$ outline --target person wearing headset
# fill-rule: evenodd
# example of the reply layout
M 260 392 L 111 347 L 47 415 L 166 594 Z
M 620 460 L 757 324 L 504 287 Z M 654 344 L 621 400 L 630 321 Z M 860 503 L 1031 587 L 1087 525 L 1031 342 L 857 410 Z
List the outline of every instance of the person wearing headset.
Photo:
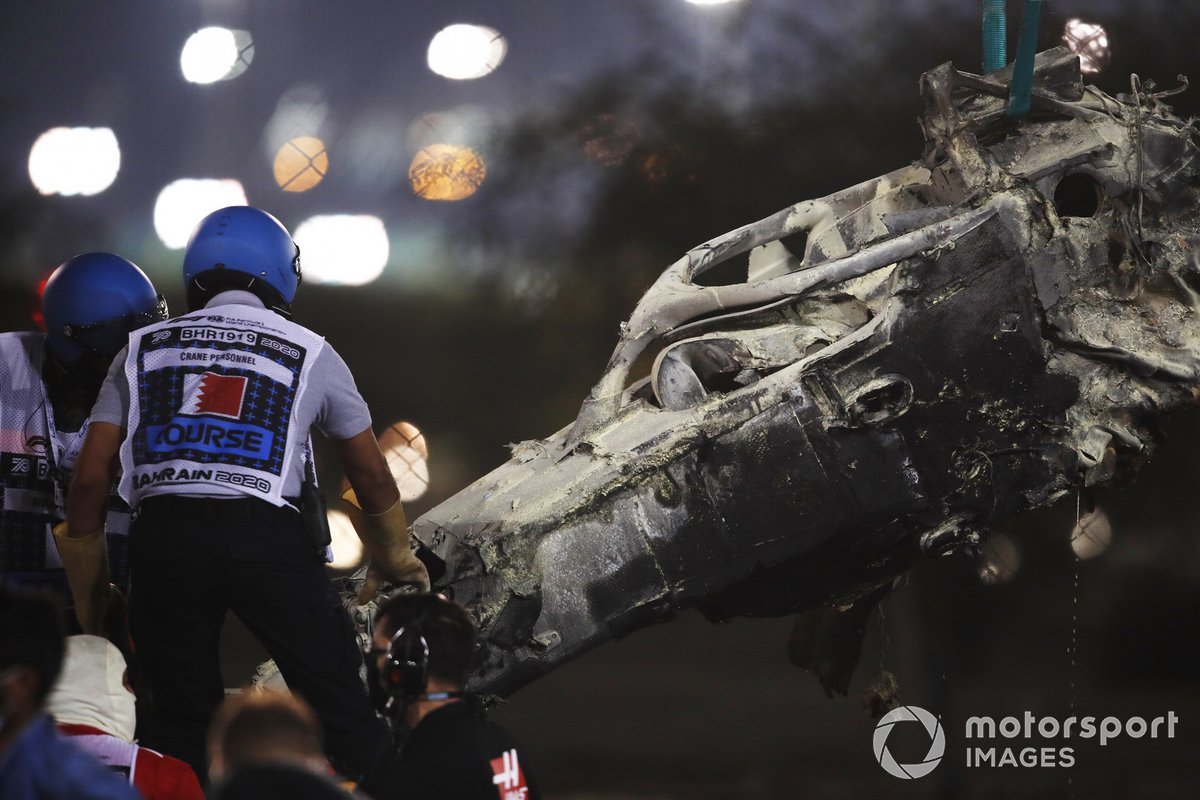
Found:
M 205 736 L 210 719 L 225 695 L 217 650 L 224 616 L 231 609 L 271 653 L 290 689 L 306 699 L 321 719 L 331 763 L 344 775 L 357 778 L 388 733 L 374 713 L 359 674 L 361 659 L 352 625 L 325 572 L 321 546 L 304 523 L 302 493 L 315 480 L 308 432 L 314 425 L 328 437 L 353 489 L 346 498 L 358 507 L 356 523 L 371 561 L 362 596 L 369 598 L 383 578 L 428 589 L 427 569 L 412 551 L 397 487 L 372 431 L 370 414 L 343 359 L 319 335 L 289 319 L 301 275 L 299 249 L 278 219 L 255 207 L 237 206 L 217 210 L 200 221 L 187 244 L 182 268 L 190 313 L 139 331 L 117 358 L 101 390 L 75 471 L 68 504 L 68 536 L 88 536 L 103 526 L 102 506 L 120 460 L 119 492 L 136 511 L 131 536 L 130 631 L 153 696 L 146 743 L 190 763 L 202 778 L 206 775 Z M 104 581 L 102 565 L 76 588 L 82 594 Z
M 377 707 L 401 733 L 399 745 L 386 751 L 359 786 L 376 800 L 454 798 L 461 800 L 538 800 L 540 793 L 525 750 L 502 728 L 488 719 L 480 699 L 464 690 L 474 664 L 478 636 L 476 626 L 465 608 L 439 594 L 416 595 L 395 593 L 380 605 L 375 616 L 372 645 L 365 653 L 370 688 Z
M 51 590 L 65 598 L 71 596 L 61 559 L 92 559 L 91 550 L 108 550 L 114 581 L 123 587 L 127 571 L 128 507 L 114 495 L 104 494 L 108 505 L 107 535 L 58 552 L 50 531 L 65 518 L 66 493 L 71 473 L 89 425 L 89 414 L 110 363 L 135 329 L 167 317 L 166 304 L 142 270 L 130 261 L 111 253 L 90 252 L 68 259 L 48 277 L 41 299 L 45 332 L 0 332 L 0 510 L 0 583 Z

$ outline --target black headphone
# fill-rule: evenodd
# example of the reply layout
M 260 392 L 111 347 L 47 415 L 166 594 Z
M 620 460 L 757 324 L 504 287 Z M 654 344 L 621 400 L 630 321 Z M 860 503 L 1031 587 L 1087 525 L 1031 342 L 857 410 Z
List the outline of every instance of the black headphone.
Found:
M 425 694 L 429 671 L 430 649 L 423 630 L 428 621 L 449 601 L 440 594 L 432 593 L 418 596 L 411 607 L 413 613 L 412 618 L 397 629 L 390 639 L 384 654 L 384 665 L 380 675 L 389 696 L 407 703 Z
M 391 638 L 385 652 L 384 667 L 382 676 L 389 695 L 411 701 L 425 692 L 428 676 L 429 650 L 428 644 L 420 629 L 425 615 L 421 614 L 418 618 L 408 625 L 400 627 Z

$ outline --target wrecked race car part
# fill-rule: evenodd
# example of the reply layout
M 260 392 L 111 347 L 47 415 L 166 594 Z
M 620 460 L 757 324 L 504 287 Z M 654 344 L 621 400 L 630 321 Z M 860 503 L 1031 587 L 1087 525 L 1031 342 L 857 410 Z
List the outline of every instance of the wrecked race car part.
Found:
M 887 585 L 917 558 L 975 546 L 992 525 L 1076 489 L 1126 480 L 1151 454 L 1162 415 L 1195 402 L 1200 376 L 1196 317 L 1200 286 L 1200 212 L 1196 130 L 1135 81 L 1131 95 L 1112 97 L 1082 83 L 1078 59 L 1060 48 L 1037 57 L 1028 116 L 1008 119 L 1009 70 L 978 77 L 944 65 L 922 76 L 924 155 L 907 167 L 823 198 L 805 201 L 697 247 L 659 277 L 621 328 L 620 343 L 573 424 L 548 439 L 515 445 L 511 460 L 419 518 L 412 528 L 439 576 L 434 585 L 469 607 L 480 622 L 484 653 L 471 688 L 502 696 L 605 641 L 694 606 L 715 620 L 851 604 Z M 744 281 L 705 287 L 696 278 L 733 258 L 745 261 Z M 632 370 L 657 349 L 650 376 L 632 382 Z

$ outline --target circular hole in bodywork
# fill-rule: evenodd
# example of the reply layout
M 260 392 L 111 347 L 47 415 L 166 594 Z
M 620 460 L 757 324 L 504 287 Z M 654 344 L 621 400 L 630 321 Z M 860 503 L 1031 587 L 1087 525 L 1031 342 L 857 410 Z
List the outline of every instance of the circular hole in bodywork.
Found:
M 1094 217 L 1099 210 L 1103 194 L 1100 186 L 1091 176 L 1076 172 L 1061 179 L 1055 189 L 1053 198 L 1056 210 L 1060 217 L 1080 217 L 1087 218 Z

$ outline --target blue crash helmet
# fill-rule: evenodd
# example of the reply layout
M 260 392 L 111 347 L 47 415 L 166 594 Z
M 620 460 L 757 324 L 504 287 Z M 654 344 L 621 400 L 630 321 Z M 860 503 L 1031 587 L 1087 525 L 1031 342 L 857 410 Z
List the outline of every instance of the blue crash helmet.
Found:
M 251 292 L 263 300 L 267 307 L 289 317 L 290 307 L 301 280 L 299 249 L 285 227 L 272 215 L 251 206 L 232 206 L 212 212 L 199 223 L 191 235 L 184 255 L 183 272 L 189 310 L 201 309 L 215 294 L 231 289 L 243 289 Z
M 90 354 L 111 360 L 126 344 L 130 331 L 167 318 L 167 307 L 165 301 L 142 270 L 129 260 L 111 253 L 93 252 L 75 256 L 58 267 L 47 280 L 42 297 L 43 315 L 50 354 L 61 364 L 69 367 Z

